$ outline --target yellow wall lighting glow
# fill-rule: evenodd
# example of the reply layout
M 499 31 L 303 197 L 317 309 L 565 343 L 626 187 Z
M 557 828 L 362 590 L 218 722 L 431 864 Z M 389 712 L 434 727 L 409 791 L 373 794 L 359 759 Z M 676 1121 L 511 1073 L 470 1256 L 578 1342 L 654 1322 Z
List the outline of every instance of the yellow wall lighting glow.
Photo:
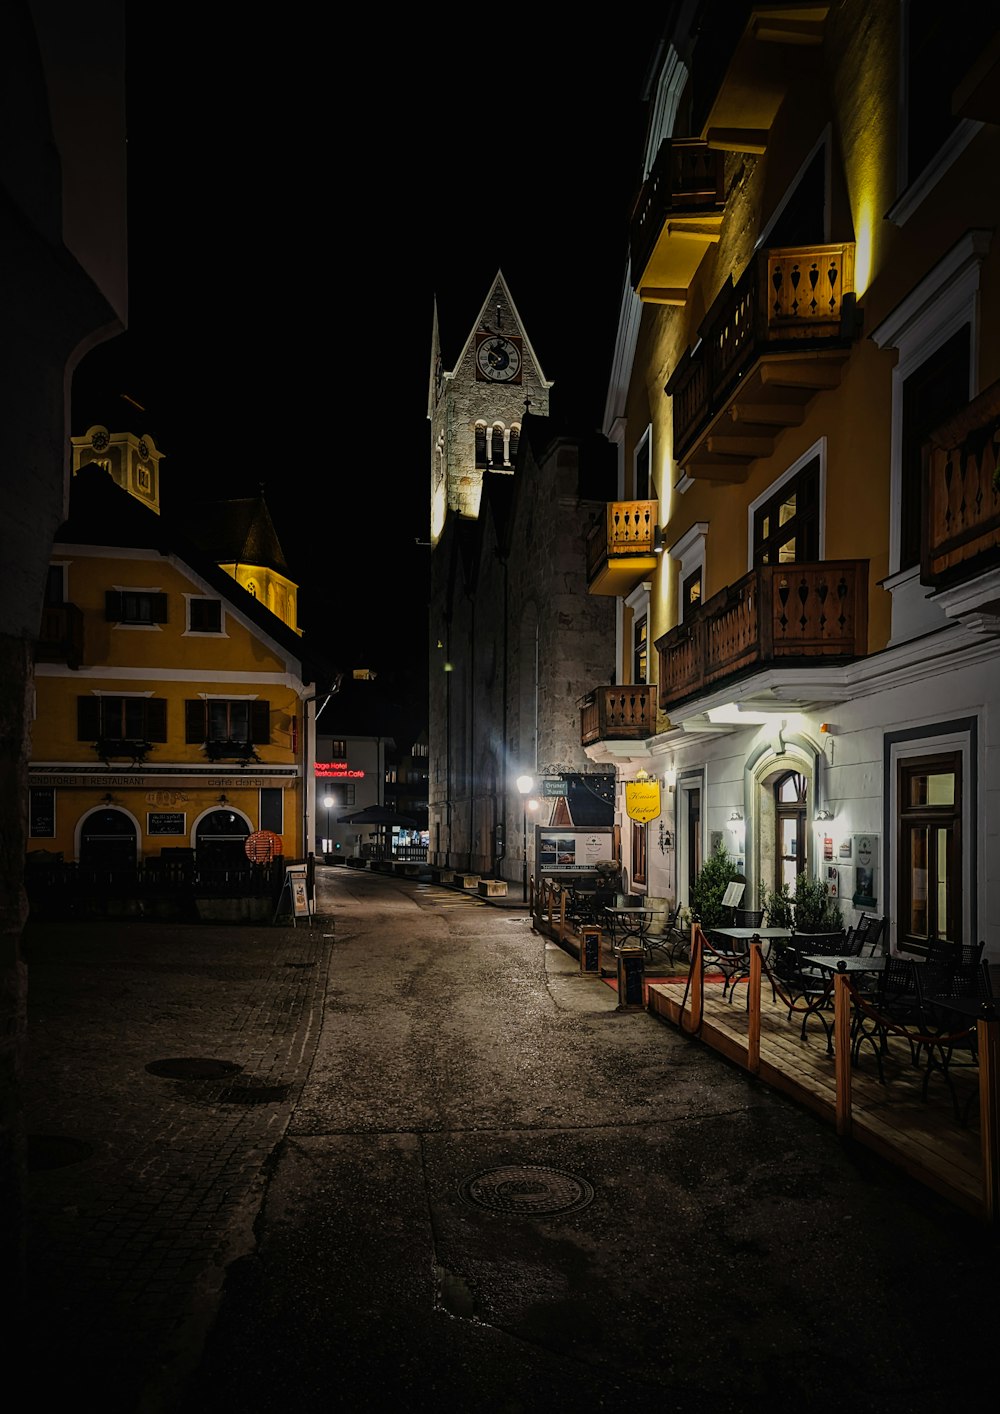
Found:
M 855 294 L 859 298 L 864 294 L 872 278 L 873 248 L 873 216 L 870 198 L 866 197 L 858 211 L 856 229 L 855 266 Z

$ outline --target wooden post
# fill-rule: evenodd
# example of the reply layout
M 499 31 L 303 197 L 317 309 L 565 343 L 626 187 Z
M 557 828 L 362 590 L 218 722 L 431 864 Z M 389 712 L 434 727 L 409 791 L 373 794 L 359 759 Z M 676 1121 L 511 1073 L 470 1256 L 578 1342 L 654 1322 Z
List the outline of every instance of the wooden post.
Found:
M 984 1216 L 992 1223 L 1000 1222 L 1000 1154 L 997 1149 L 1000 1142 L 1000 1021 L 980 1019 L 977 1023 L 980 1122 Z
M 848 976 L 839 972 L 834 978 L 834 1034 L 836 1095 L 835 1102 L 836 1133 L 844 1138 L 850 1135 L 852 1123 L 851 1066 L 850 1028 L 851 1018 L 851 1001 Z
M 752 939 L 749 944 L 748 1017 L 747 1065 L 751 1073 L 759 1075 L 760 1063 L 761 1008 L 761 945 L 759 939 Z
M 567 897 L 566 889 L 560 886 L 558 897 L 558 917 L 555 931 L 558 939 L 561 943 L 565 936 L 566 926 L 565 917 L 566 913 Z
M 702 1021 L 703 979 L 703 956 L 702 952 L 703 936 L 700 926 L 693 922 L 691 936 L 691 952 L 692 960 L 690 993 L 691 999 L 692 1031 L 696 1032 L 700 1029 Z

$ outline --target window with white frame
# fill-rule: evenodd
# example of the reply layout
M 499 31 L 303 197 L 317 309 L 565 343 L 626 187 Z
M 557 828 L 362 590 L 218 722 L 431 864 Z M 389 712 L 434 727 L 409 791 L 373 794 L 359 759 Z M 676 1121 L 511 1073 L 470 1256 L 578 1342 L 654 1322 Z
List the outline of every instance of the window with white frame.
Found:
M 625 599 L 625 605 L 631 612 L 630 649 L 630 658 L 631 684 L 641 684 L 649 682 L 648 663 L 649 615 L 651 583 L 643 580 Z
M 195 633 L 219 634 L 223 632 L 222 599 L 203 596 L 188 595 L 187 600 L 188 617 L 187 632 Z
M 702 600 L 704 593 L 704 578 L 708 522 L 696 522 L 683 536 L 670 547 L 669 554 L 678 569 L 679 599 L 677 617 L 677 623 L 683 622 Z
M 981 269 L 991 242 L 992 232 L 973 230 L 965 234 L 870 336 L 879 348 L 899 351 L 892 375 L 892 418 L 890 459 L 890 576 L 913 565 L 914 518 L 919 516 L 918 444 L 923 435 L 919 429 L 925 419 L 919 400 L 924 389 L 932 403 L 935 426 L 954 411 L 975 396 L 979 317 L 978 304 Z M 958 360 L 954 369 L 946 366 L 949 359 Z

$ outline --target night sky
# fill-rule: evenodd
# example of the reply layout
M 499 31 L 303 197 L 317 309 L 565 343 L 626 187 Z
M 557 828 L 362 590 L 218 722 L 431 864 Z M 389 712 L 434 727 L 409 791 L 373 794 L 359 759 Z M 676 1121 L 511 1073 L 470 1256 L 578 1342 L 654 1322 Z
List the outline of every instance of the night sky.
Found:
M 585 431 L 601 425 L 627 253 L 629 214 L 640 181 L 645 112 L 640 93 L 653 44 L 607 34 L 607 21 L 568 34 L 555 19 L 516 23 L 509 35 L 462 10 L 447 65 L 435 72 L 420 12 L 412 11 L 411 30 L 306 33 L 271 16 L 258 32 L 242 10 L 239 31 L 165 32 L 145 17 L 133 23 L 129 43 L 130 316 L 128 332 L 87 356 L 73 383 L 73 434 L 117 417 L 123 392 L 143 405 L 134 430 L 150 433 L 163 454 L 162 502 L 166 512 L 205 499 L 254 494 L 261 482 L 300 592 L 300 622 L 339 666 L 424 663 L 427 535 L 430 457 L 426 405 L 434 298 L 438 299 L 446 367 L 456 358 L 498 269 L 502 269 L 546 376 L 554 381 L 551 412 Z

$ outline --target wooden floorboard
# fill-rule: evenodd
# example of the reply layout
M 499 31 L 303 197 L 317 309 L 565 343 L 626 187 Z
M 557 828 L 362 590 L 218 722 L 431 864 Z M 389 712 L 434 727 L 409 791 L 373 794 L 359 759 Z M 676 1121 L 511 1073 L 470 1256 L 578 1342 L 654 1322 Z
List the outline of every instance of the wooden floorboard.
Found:
M 885 1084 L 879 1081 L 875 1056 L 866 1047 L 852 1073 L 852 1138 L 968 1212 L 984 1217 L 983 1170 L 976 1112 L 966 1128 L 956 1120 L 947 1086 L 939 1074 L 932 1077 L 927 1102 L 922 1098 L 923 1070 L 911 1065 L 904 1040 L 894 1037 L 885 1066 Z M 765 987 L 761 1002 L 760 1079 L 830 1122 L 836 1124 L 834 1058 L 828 1054 L 825 1033 L 817 1018 L 810 1018 L 804 1040 L 800 1037 L 801 1013 L 788 1019 L 786 1004 L 772 1002 L 770 991 Z M 716 983 L 705 986 L 701 1041 L 732 1061 L 746 1068 L 748 1019 L 744 991 L 731 1003 L 723 998 Z M 647 1005 L 652 1014 L 690 1032 L 690 996 L 681 1025 L 680 1005 L 687 976 L 679 976 L 673 980 L 647 984 Z M 962 1095 L 967 1094 L 972 1078 L 968 1076 L 955 1079 Z

